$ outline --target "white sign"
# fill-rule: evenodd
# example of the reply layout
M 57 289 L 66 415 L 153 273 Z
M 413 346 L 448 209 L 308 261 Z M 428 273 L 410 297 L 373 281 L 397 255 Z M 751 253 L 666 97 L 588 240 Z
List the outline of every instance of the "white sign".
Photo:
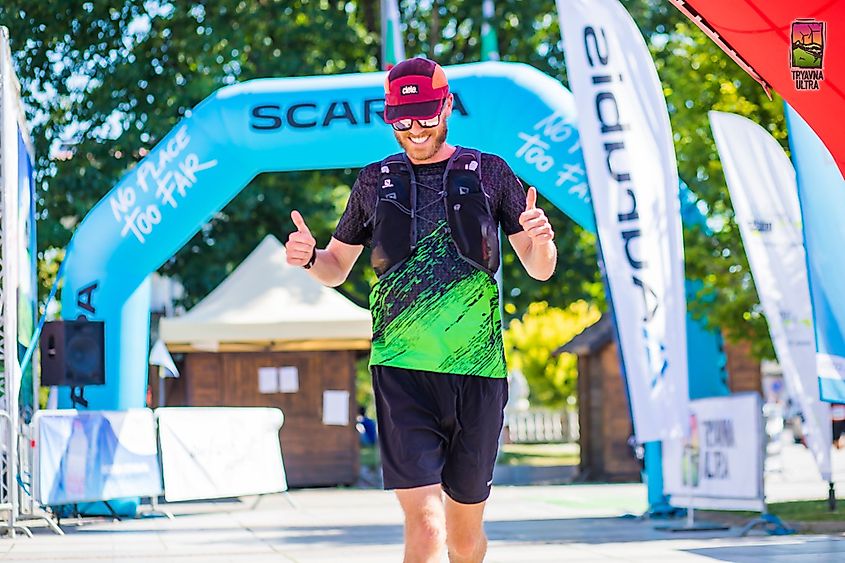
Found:
M 345 426 L 349 424 L 349 405 L 350 395 L 348 391 L 342 390 L 327 390 L 323 392 L 323 424 L 330 425 L 338 425 Z
M 260 367 L 258 370 L 258 381 L 259 393 L 266 394 L 271 394 L 279 392 L 278 377 L 278 370 L 274 367 Z
M 633 415 L 634 430 L 639 443 L 684 435 L 688 400 L 688 377 L 686 339 L 686 306 L 678 178 L 672 135 L 662 88 L 647 47 L 634 21 L 617 0 L 556 0 L 564 42 L 568 75 L 578 111 L 579 130 L 603 260 L 605 265 Z
M 756 393 L 743 393 L 730 396 L 701 399 L 690 402 L 690 433 L 688 438 L 662 442 L 664 489 L 665 493 L 671 495 L 670 504 L 681 507 L 756 510 L 763 510 L 763 452 L 764 444 L 760 396 Z
M 774 346 L 789 394 L 800 405 L 804 420 L 802 427 L 822 478 L 831 481 L 831 452 L 832 434 L 830 408 L 819 397 L 814 329 L 795 170 L 778 142 L 761 126 L 739 115 L 710 111 L 709 116 L 725 174 L 735 215 Z
M 299 384 L 298 371 L 297 367 L 291 366 L 279 367 L 279 391 L 283 393 L 295 393 L 299 391 Z
M 298 369 L 293 366 L 286 366 L 282 367 L 260 367 L 258 370 L 258 380 L 259 392 L 263 394 L 286 393 L 295 393 L 299 391 L 299 384 Z
M 281 410 L 273 408 L 175 407 L 156 409 L 155 413 L 158 420 L 165 495 L 166 501 L 172 501 L 243 496 L 279 492 L 288 490 L 280 447 L 279 434 L 284 418 Z

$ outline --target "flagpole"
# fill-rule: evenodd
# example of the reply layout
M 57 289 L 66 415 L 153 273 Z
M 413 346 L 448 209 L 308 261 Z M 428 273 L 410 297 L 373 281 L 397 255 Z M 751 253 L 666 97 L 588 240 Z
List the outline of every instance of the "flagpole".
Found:
M 498 49 L 498 40 L 496 31 L 493 25 L 493 21 L 495 14 L 495 8 L 493 0 L 483 0 L 482 11 L 481 46 L 481 61 L 496 61 L 500 60 L 500 55 Z
M 380 4 L 381 10 L 381 19 L 382 55 L 381 60 L 382 70 L 388 70 L 400 61 L 406 59 L 404 45 L 401 30 L 401 18 L 397 0 L 381 0 Z

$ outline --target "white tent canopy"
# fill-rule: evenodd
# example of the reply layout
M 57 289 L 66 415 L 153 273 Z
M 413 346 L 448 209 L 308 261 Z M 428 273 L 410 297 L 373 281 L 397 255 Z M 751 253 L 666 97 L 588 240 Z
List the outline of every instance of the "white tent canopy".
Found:
M 369 311 L 356 305 L 337 291 L 322 285 L 301 268 L 289 266 L 286 262 L 284 246 L 273 235 L 268 235 L 244 261 L 212 292 L 183 316 L 161 319 L 160 335 L 171 351 L 220 350 L 295 350 L 368 349 L 371 341 L 371 319 Z

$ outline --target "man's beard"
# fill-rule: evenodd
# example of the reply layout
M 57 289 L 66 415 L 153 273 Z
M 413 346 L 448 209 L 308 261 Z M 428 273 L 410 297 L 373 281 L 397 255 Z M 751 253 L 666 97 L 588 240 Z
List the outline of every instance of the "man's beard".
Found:
M 433 157 L 440 149 L 446 140 L 448 128 L 446 120 L 442 120 L 442 126 L 438 126 L 435 130 L 433 141 L 430 146 L 421 147 L 416 145 L 406 137 L 406 132 L 402 132 L 394 131 L 394 135 L 397 141 L 409 156 L 418 161 L 425 161 Z

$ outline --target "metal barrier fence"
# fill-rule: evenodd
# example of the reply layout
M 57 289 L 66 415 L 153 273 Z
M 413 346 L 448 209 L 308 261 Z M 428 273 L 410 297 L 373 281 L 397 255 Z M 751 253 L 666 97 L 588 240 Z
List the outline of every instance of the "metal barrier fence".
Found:
M 511 443 L 543 443 L 556 442 L 565 443 L 578 441 L 579 431 L 577 411 L 538 409 L 532 409 L 527 411 L 512 413 L 507 413 L 505 422 L 507 439 Z

